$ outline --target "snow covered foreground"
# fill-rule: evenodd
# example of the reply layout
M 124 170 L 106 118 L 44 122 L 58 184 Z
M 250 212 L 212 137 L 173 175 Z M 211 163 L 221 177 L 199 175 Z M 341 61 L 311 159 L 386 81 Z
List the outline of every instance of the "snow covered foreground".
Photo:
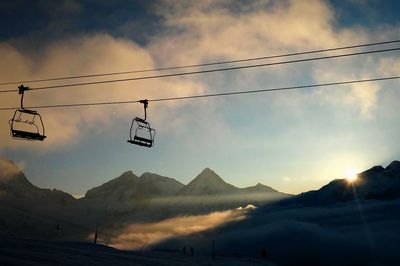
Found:
M 217 256 L 215 260 L 212 260 L 211 256 L 196 256 L 184 255 L 178 251 L 123 251 L 105 246 L 82 242 L 60 242 L 44 240 L 6 238 L 0 240 L 0 265 L 4 266 L 9 265 L 29 265 L 31 266 L 42 265 L 130 265 L 134 266 L 139 265 L 164 265 L 173 266 L 177 265 L 181 266 L 200 265 L 208 266 L 217 265 L 229 265 L 233 266 L 252 265 L 276 265 L 266 260 L 246 258 L 224 257 Z

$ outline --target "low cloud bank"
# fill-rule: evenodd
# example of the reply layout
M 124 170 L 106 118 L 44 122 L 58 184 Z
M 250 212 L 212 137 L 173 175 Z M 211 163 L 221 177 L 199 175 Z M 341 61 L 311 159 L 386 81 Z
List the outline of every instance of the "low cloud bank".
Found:
M 8 179 L 20 173 L 21 173 L 21 171 L 18 167 L 17 168 L 13 162 L 3 159 L 0 156 L 0 181 L 3 180 Z M 22 167 L 20 168 L 23 168 L 24 164 L 21 164 Z
M 130 224 L 120 231 L 116 236 L 109 239 L 102 239 L 101 241 L 109 245 L 119 249 L 139 249 L 148 245 L 152 245 L 169 238 L 186 236 L 215 228 L 227 223 L 240 221 L 246 218 L 246 214 L 256 207 L 249 205 L 248 206 L 226 211 L 218 212 L 213 212 L 209 214 L 178 217 L 157 222 L 149 223 L 142 223 Z
M 210 254 L 211 240 L 215 240 L 216 255 L 233 256 L 238 255 L 243 256 L 260 257 L 262 248 L 267 249 L 267 256 L 279 265 L 399 265 L 400 261 L 399 254 L 400 229 L 399 225 L 400 217 L 398 210 L 400 206 L 400 200 L 384 202 L 366 202 L 361 205 L 361 212 L 358 205 L 354 203 L 344 204 L 332 207 L 295 207 L 285 208 L 271 207 L 267 209 L 260 209 L 253 213 L 252 217 L 240 222 L 222 227 L 204 237 L 194 235 L 170 239 L 156 246 L 160 248 L 180 248 L 188 243 L 194 247 L 197 253 Z

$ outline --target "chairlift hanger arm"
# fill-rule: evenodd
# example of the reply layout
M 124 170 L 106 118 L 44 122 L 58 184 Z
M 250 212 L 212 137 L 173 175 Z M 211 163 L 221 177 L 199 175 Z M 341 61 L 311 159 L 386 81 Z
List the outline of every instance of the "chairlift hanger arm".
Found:
M 148 107 L 148 100 L 146 99 L 142 100 L 140 100 L 139 103 L 142 103 L 144 106 L 144 115 L 145 113 L 144 120 L 148 119 L 147 118 L 147 110 L 146 110 Z
M 21 101 L 20 106 L 21 104 L 21 109 L 25 110 L 24 109 L 23 104 L 24 92 L 31 89 L 28 88 L 30 87 L 26 87 L 22 84 L 17 88 L 19 89 L 18 92 L 21 96 Z

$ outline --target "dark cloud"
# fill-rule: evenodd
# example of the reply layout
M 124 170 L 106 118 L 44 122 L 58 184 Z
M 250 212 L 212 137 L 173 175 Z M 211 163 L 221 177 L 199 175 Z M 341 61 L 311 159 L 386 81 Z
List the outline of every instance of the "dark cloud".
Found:
M 154 30 L 158 30 L 158 16 L 152 12 L 152 5 L 147 1 L 101 1 L 67 0 L 55 1 L 44 0 L 40 1 L 12 1 L 0 4 L 0 41 L 11 40 L 26 49 L 22 42 L 27 42 L 31 44 L 45 44 L 53 40 L 67 38 L 77 34 L 100 33 L 107 33 L 115 37 L 125 37 L 138 42 L 144 43 Z

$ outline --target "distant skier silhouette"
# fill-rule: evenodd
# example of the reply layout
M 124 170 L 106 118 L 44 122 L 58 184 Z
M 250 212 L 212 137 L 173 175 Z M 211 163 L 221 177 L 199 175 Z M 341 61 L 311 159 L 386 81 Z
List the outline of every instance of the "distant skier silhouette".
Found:
M 193 247 L 190 247 L 190 256 L 194 256 L 194 251 Z
M 265 259 L 266 259 L 267 255 L 267 252 L 265 248 L 262 248 L 261 253 L 262 258 Z
M 184 256 L 185 254 L 186 256 L 186 246 L 184 246 L 182 250 Z

